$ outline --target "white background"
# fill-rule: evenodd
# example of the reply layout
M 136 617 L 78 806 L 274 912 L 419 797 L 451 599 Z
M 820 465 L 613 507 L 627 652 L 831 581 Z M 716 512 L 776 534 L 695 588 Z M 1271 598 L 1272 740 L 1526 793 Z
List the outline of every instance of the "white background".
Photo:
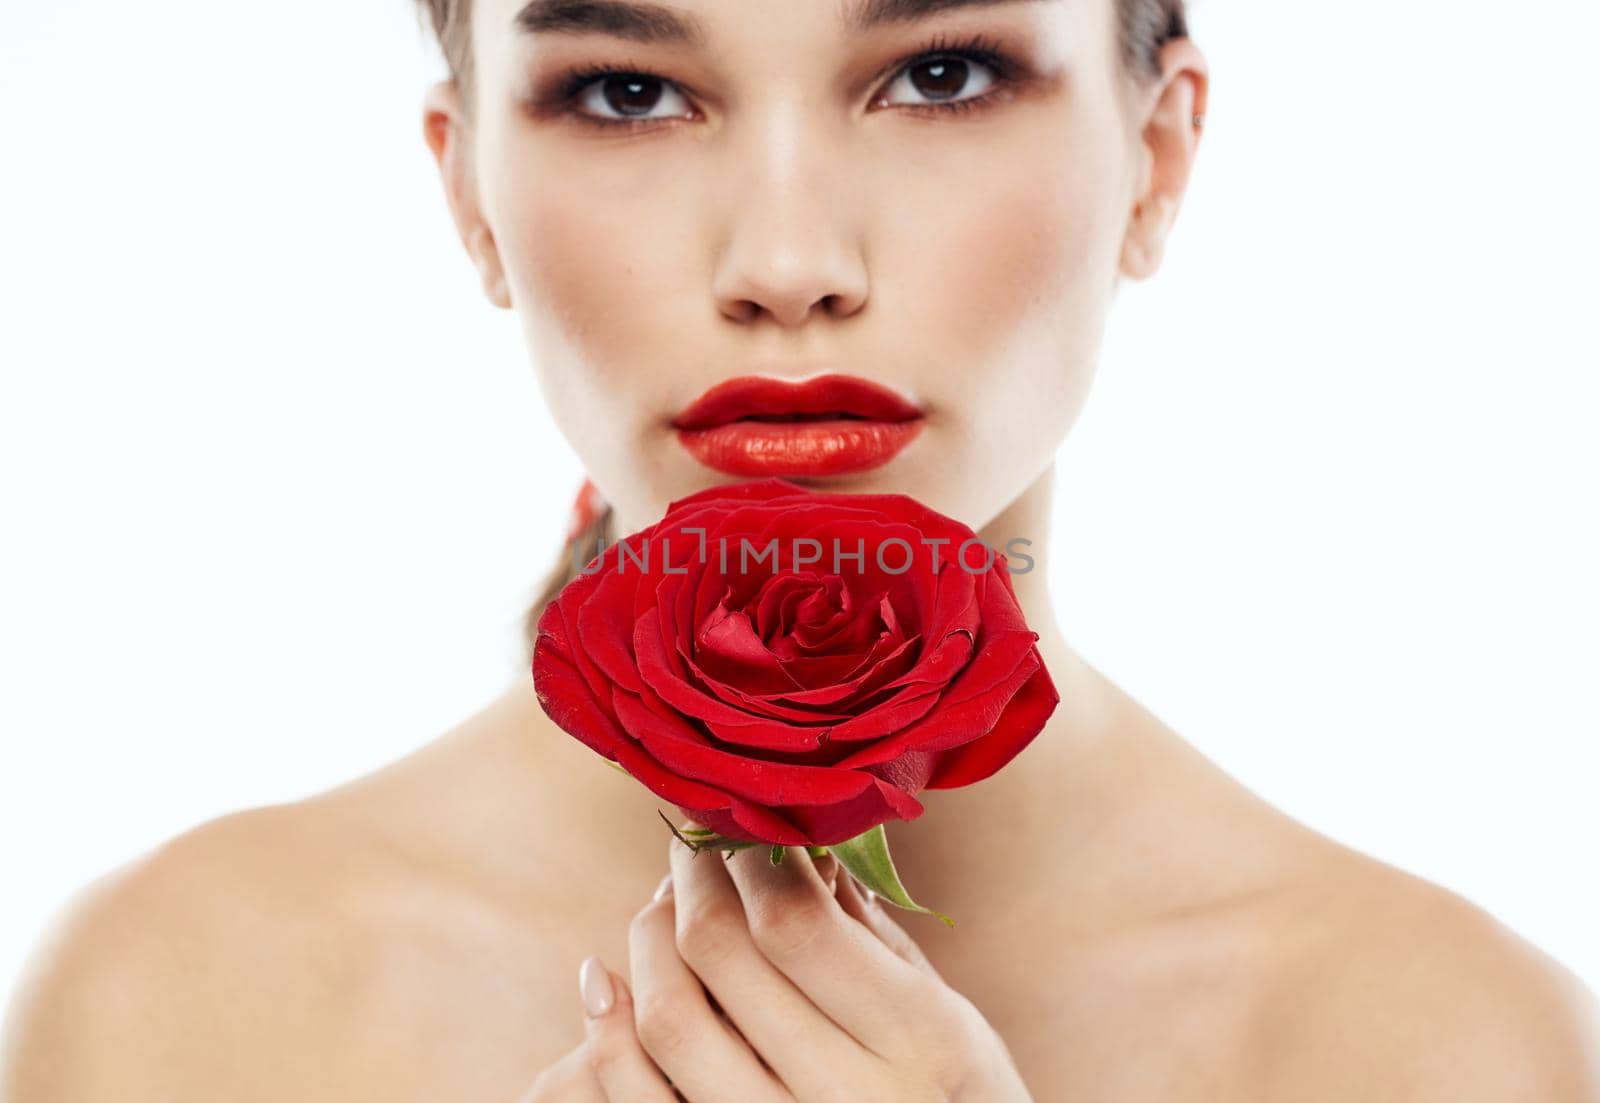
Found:
M 296 798 L 375 767 L 434 737 L 520 675 L 519 616 L 554 554 L 580 470 L 545 415 L 512 318 L 485 305 L 454 238 L 418 127 L 420 94 L 437 65 L 404 0 L 285 0 L 265 5 L 57 0 L 11 6 L 0 42 L 0 101 L 7 105 L 0 176 L 0 457 L 5 529 L 0 576 L 0 993 L 62 900 L 89 879 L 201 820 L 244 806 Z M 1216 75 L 1203 157 L 1166 271 L 1123 293 L 1094 399 L 1060 458 L 1057 599 L 1071 640 L 1098 665 L 1258 792 L 1319 830 L 1463 893 L 1600 986 L 1600 833 L 1597 353 L 1593 46 L 1600 18 L 1587 0 L 1478 4 L 1204 0 L 1193 21 Z

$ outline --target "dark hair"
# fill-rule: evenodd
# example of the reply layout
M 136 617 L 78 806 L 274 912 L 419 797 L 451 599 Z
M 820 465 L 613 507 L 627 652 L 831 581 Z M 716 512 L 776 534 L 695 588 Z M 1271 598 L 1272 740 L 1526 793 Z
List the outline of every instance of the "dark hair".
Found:
M 1188 37 L 1185 0 L 1116 0 L 1119 38 L 1124 63 L 1134 75 L 1150 80 L 1160 74 L 1159 52 L 1167 42 Z M 618 539 L 612 527 L 612 511 L 608 505 L 597 513 L 586 526 L 568 538 L 527 615 L 524 627 L 529 648 L 534 644 L 536 624 L 548 604 L 576 574 L 576 567 L 587 563 L 602 546 L 609 547 Z M 416 0 L 430 21 L 452 77 L 470 104 L 473 90 L 473 70 L 470 42 L 471 0 Z
M 531 656 L 537 633 L 537 622 L 550 602 L 554 600 L 563 588 L 578 575 L 578 569 L 585 565 L 601 551 L 612 546 L 617 539 L 613 523 L 613 508 L 607 504 L 583 527 L 568 537 L 561 549 L 558 560 L 549 569 L 536 599 L 527 612 L 524 621 L 524 638 Z
M 1114 0 L 1117 6 L 1119 35 L 1124 62 L 1133 73 L 1149 79 L 1159 74 L 1159 49 L 1169 41 L 1187 37 L 1186 0 Z M 470 37 L 471 0 L 416 0 L 429 19 L 446 61 L 452 78 L 472 102 L 473 70 Z

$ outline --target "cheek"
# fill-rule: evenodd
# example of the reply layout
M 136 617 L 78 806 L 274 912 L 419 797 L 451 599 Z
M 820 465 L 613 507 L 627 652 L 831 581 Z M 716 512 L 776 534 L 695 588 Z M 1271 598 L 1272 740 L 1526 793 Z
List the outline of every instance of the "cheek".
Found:
M 959 277 L 948 281 L 941 315 L 950 319 L 957 332 L 969 334 L 979 347 L 969 350 L 980 357 L 1001 350 L 1020 330 L 1043 324 L 1078 299 L 1097 268 L 1093 221 L 1073 196 L 1044 184 L 997 181 L 981 201 L 962 207 L 942 236 L 944 256 L 937 269 Z
M 623 157 L 608 165 L 557 163 L 522 164 L 499 191 L 492 218 L 501 259 L 537 365 L 546 381 L 562 389 L 577 387 L 614 396 L 639 387 L 641 371 L 658 358 L 664 342 L 678 334 L 687 315 L 684 298 L 694 286 L 692 258 L 698 255 L 684 215 L 688 198 L 639 173 L 641 159 Z
M 1108 126 L 1084 125 L 1076 138 L 1074 124 L 1057 118 L 1025 142 L 1011 142 L 963 173 L 960 203 L 948 192 L 920 215 L 922 252 L 897 254 L 900 276 L 915 286 L 919 298 L 895 299 L 908 318 L 915 318 L 930 396 L 938 402 L 947 438 L 962 442 L 938 494 L 953 515 L 987 522 L 998 506 L 1021 493 L 1054 456 L 1080 414 L 1093 381 L 1127 219 L 1117 137 Z
M 928 245 L 922 255 L 906 257 L 920 294 L 906 306 L 925 321 L 942 348 L 956 352 L 949 361 L 977 369 L 964 383 L 989 387 L 1000 384 L 1029 391 L 1036 399 L 1058 397 L 1077 391 L 1097 356 L 1104 317 L 1112 295 L 1126 213 L 1119 209 L 1115 164 L 1102 151 L 1061 142 L 1059 152 L 1042 157 L 1036 144 L 1029 153 L 988 159 L 980 176 L 966 179 L 968 199 L 958 205 L 946 199 L 940 212 L 925 223 L 938 231 L 919 235 Z
M 632 338 L 628 322 L 638 318 L 635 308 L 641 301 L 641 269 L 647 262 L 648 239 L 635 233 L 628 219 L 602 217 L 594 204 L 556 189 L 543 189 L 510 207 L 498 221 L 497 241 L 517 308 L 541 344 L 565 344 L 579 353 L 587 366 L 604 375 L 610 365 L 619 365 Z

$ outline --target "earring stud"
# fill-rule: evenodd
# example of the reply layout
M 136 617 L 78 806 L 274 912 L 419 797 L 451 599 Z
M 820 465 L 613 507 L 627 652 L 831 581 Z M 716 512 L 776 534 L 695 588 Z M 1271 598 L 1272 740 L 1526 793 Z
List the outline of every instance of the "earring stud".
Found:
M 1193 115 L 1193 126 L 1197 129 L 1203 128 L 1205 120 L 1205 115 L 1202 113 L 1197 113 Z

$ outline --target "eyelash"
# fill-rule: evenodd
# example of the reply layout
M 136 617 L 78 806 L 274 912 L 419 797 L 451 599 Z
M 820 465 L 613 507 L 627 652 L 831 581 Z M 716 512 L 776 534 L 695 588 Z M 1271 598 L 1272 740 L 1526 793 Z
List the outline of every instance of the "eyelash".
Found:
M 994 71 L 995 79 L 989 90 L 973 97 L 945 102 L 894 106 L 931 114 L 957 114 L 989 107 L 1014 86 L 1022 67 L 998 43 L 982 35 L 974 35 L 952 43 L 939 34 L 927 45 L 886 70 L 889 84 L 910 68 L 931 61 L 952 59 L 978 63 Z M 579 95 L 597 81 L 613 77 L 640 77 L 675 86 L 674 82 L 643 69 L 591 64 L 573 69 L 559 79 L 553 92 L 542 98 L 560 113 L 570 114 L 582 124 L 602 129 L 640 129 L 675 120 L 613 118 L 591 114 L 575 109 Z

